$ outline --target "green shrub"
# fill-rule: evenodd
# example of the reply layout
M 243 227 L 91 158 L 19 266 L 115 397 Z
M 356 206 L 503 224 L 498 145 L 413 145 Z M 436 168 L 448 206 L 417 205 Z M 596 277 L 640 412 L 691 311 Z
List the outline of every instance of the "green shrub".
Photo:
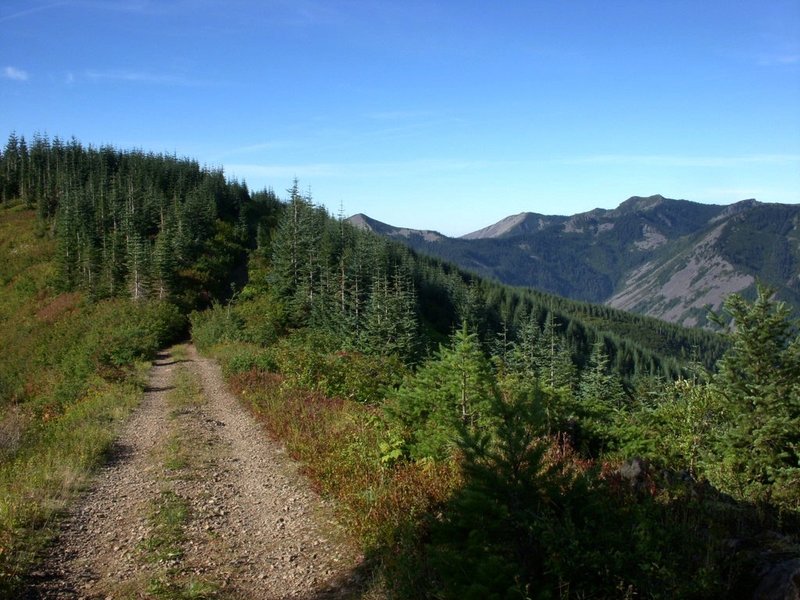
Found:
M 199 350 L 204 351 L 219 343 L 237 341 L 242 339 L 244 323 L 240 316 L 234 311 L 231 305 L 223 306 L 215 302 L 212 307 L 204 311 L 193 311 L 190 316 L 192 338 Z
M 100 369 L 120 369 L 138 360 L 145 360 L 153 358 L 158 350 L 175 339 L 185 325 L 185 319 L 174 305 L 163 302 L 132 303 L 124 300 L 114 300 L 99 304 L 90 338 L 94 346 L 94 361 Z
M 397 387 L 408 371 L 399 358 L 368 355 L 352 351 L 335 350 L 337 344 L 328 335 L 307 331 L 303 331 L 282 339 L 271 348 L 277 371 L 285 377 L 289 386 L 318 391 L 327 396 L 342 398 L 367 403 L 374 403 L 382 401 L 387 389 Z
M 244 324 L 240 335 L 242 340 L 256 344 L 267 345 L 273 344 L 284 331 L 285 315 L 282 305 L 278 303 L 268 295 L 264 294 L 236 303 L 235 312 Z
M 254 344 L 240 342 L 220 344 L 214 347 L 214 355 L 220 362 L 224 376 L 229 377 L 250 371 L 267 372 L 277 372 L 277 366 L 273 356 L 273 351 Z
M 327 355 L 323 367 L 322 378 L 318 385 L 318 389 L 325 394 L 365 403 L 377 403 L 383 400 L 388 389 L 392 389 L 400 385 L 407 370 L 400 359 L 396 357 L 372 356 L 354 352 L 341 351 Z

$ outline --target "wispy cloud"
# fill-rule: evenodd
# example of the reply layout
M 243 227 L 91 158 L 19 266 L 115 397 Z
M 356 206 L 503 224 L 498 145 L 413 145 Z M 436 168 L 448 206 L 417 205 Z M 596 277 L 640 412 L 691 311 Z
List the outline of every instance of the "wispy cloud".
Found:
M 157 9 L 160 3 L 155 3 L 148 0 L 71 0 L 71 4 L 81 7 L 118 12 L 149 12 Z M 161 5 L 168 5 L 168 2 Z
M 12 66 L 7 66 L 2 69 L 2 76 L 7 79 L 18 81 L 27 81 L 29 78 L 29 74 L 25 71 Z
M 83 75 L 87 79 L 93 81 L 113 81 L 154 85 L 181 86 L 200 86 L 211 85 L 211 82 L 204 81 L 188 78 L 184 76 L 143 71 L 123 70 L 86 70 Z
M 728 168 L 754 164 L 765 164 L 784 165 L 800 162 L 800 154 L 759 154 L 735 156 L 703 156 L 681 155 L 647 155 L 625 154 L 602 154 L 559 159 L 556 161 L 567 164 L 591 164 L 632 165 L 674 167 L 715 167 Z
M 0 15 L 0 23 L 12 20 L 19 18 L 45 10 L 68 4 L 65 0 L 60 2 L 56 2 L 43 4 L 14 12 L 9 14 Z
M 344 171 L 340 165 L 325 163 L 310 163 L 308 164 L 274 164 L 270 165 L 254 164 L 225 164 L 224 169 L 227 174 L 239 177 L 272 178 L 287 179 L 295 177 L 303 178 L 316 177 L 327 177 L 346 176 L 350 173 Z
M 144 15 L 178 15 L 193 11 L 203 11 L 210 7 L 221 7 L 230 8 L 235 0 L 171 0 L 167 1 L 159 0 L 69 0 L 69 4 L 74 7 L 101 11 L 123 13 L 132 13 Z
M 758 56 L 757 63 L 760 66 L 783 66 L 800 64 L 800 52 L 788 52 L 788 53 L 765 55 Z
M 389 110 L 385 111 L 378 111 L 367 113 L 366 118 L 373 120 L 386 121 L 405 120 L 432 116 L 433 112 L 422 110 Z
M 303 145 L 296 141 L 280 140 L 272 140 L 263 142 L 236 147 L 225 150 L 217 155 L 218 158 L 237 155 L 249 154 L 266 151 L 277 150 L 284 150 L 290 148 L 294 148 Z
M 133 13 L 155 15 L 168 14 L 180 14 L 193 10 L 198 10 L 203 8 L 200 4 L 221 6 L 225 4 L 222 0 L 172 0 L 168 2 L 149 0 L 63 0 L 55 2 L 48 2 L 6 14 L 0 14 L 0 23 L 24 17 L 40 12 L 64 6 L 71 8 L 113 12 Z

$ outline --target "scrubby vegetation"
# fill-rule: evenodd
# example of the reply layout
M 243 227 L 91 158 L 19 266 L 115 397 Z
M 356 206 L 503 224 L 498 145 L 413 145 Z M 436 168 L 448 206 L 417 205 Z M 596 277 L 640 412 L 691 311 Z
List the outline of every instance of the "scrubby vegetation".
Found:
M 215 347 L 236 390 L 273 433 L 285 442 L 323 489 L 341 500 L 346 517 L 399 596 L 497 597 L 748 597 L 755 583 L 752 578 L 762 564 L 796 550 L 797 511 L 796 483 L 786 486 L 794 471 L 788 462 L 782 467 L 781 485 L 790 503 L 743 494 L 718 471 L 719 459 L 734 432 L 720 419 L 723 380 L 665 382 L 641 404 L 607 407 L 604 427 L 597 427 L 604 403 L 575 417 L 577 394 L 589 395 L 588 382 L 582 392 L 557 391 L 489 360 L 474 345 L 476 337 L 459 329 L 451 342 L 406 377 L 399 388 L 385 387 L 383 401 L 359 402 L 358 383 L 337 397 L 325 386 L 342 384 L 324 358 L 332 355 L 305 333 L 291 335 L 267 347 L 229 342 Z M 283 375 L 280 367 L 298 363 L 318 365 L 311 379 L 298 378 L 291 368 Z M 773 555 L 763 546 L 765 530 L 774 531 Z M 766 494 L 777 479 L 759 487 Z M 596 383 L 596 370 L 583 381 Z
M 2 186 L 0 335 L 15 350 L 0 361 L 3 420 L 1 563 L 4 582 L 11 587 L 41 543 L 42 527 L 82 477 L 28 473 L 34 457 L 75 455 L 82 472 L 101 459 L 117 421 L 136 401 L 134 360 L 147 358 L 181 331 L 188 313 L 196 346 L 218 357 L 234 389 L 300 460 L 322 491 L 336 497 L 377 574 L 397 597 L 552 598 L 707 598 L 751 596 L 759 573 L 798 551 L 800 480 L 800 344 L 797 324 L 765 287 L 754 301 L 733 296 L 725 306 L 735 326 L 723 336 L 685 330 L 648 319 L 491 283 L 331 218 L 294 184 L 285 203 L 269 190 L 257 193 L 191 161 L 104 148 L 99 150 L 37 138 L 31 148 L 13 137 L 0 159 Z M 84 433 L 83 420 L 97 424 L 98 435 Z
M 51 533 L 49 525 L 84 483 L 89 472 L 101 462 L 113 439 L 117 427 L 139 400 L 143 373 L 136 362 L 150 358 L 185 326 L 179 311 L 172 305 L 155 302 L 132 303 L 121 298 L 93 304 L 80 292 L 59 292 L 56 284 L 55 245 L 41 236 L 35 215 L 18 207 L 0 209 L 0 267 L 2 271 L 2 288 L 0 292 L 0 335 L 4 350 L 0 362 L 0 592 L 11 593 Z

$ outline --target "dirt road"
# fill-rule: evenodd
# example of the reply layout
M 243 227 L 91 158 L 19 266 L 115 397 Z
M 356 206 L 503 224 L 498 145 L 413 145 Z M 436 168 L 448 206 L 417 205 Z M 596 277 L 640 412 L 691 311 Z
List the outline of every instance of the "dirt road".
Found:
M 65 519 L 61 533 L 28 587 L 27 598 L 351 598 L 359 586 L 357 552 L 346 543 L 332 516 L 331 508 L 313 491 L 281 447 L 269 439 L 225 387 L 218 364 L 198 356 L 192 345 L 162 354 L 152 368 L 144 400 L 116 442 L 109 462 L 100 472 L 92 486 Z

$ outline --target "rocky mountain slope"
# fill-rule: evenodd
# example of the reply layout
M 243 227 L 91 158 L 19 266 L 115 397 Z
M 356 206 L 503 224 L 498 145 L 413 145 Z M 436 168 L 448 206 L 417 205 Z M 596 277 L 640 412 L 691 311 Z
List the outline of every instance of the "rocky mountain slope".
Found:
M 632 197 L 613 210 L 599 209 L 571 216 L 551 216 L 528 212 L 506 217 L 497 223 L 457 239 L 435 232 L 393 227 L 360 214 L 350 219 L 355 225 L 401 241 L 422 252 L 442 257 L 470 270 L 508 284 L 533 287 L 575 299 L 600 303 L 690 326 L 704 326 L 708 306 L 718 310 L 726 296 L 735 292 L 750 294 L 758 280 L 776 287 L 780 298 L 800 308 L 800 205 L 763 204 L 751 199 L 727 206 L 701 204 L 658 196 Z

